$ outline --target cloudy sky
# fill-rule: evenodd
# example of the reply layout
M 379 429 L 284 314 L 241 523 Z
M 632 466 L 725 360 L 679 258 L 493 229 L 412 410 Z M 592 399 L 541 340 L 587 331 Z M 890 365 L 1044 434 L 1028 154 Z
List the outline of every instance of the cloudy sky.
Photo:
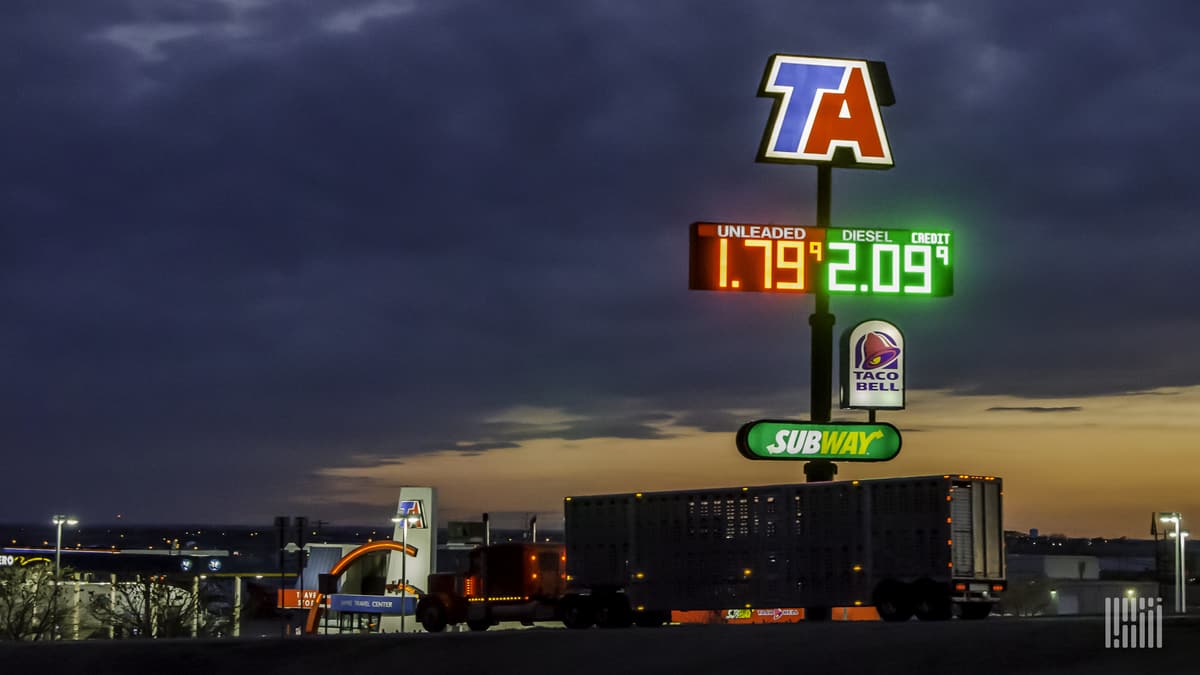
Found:
M 17 0 L 3 4 L 0 123 L 0 420 L 6 521 L 39 521 L 68 509 L 84 520 L 264 522 L 277 513 L 353 523 L 387 522 L 400 484 L 435 484 L 450 518 L 486 511 L 554 515 L 564 494 L 803 481 L 800 464 L 743 461 L 732 445 L 737 426 L 758 417 L 808 415 L 808 297 L 688 291 L 688 224 L 694 221 L 812 224 L 816 170 L 754 162 L 772 102 L 755 94 L 772 52 L 885 60 L 898 102 L 883 113 L 897 166 L 889 171 L 834 171 L 833 222 L 842 226 L 951 228 L 957 238 L 955 297 L 888 301 L 834 298 L 838 329 L 871 316 L 896 321 L 908 337 L 909 410 L 879 415 L 903 431 L 904 452 L 891 464 L 842 465 L 841 478 L 952 472 L 993 473 L 1006 479 L 1007 527 L 1084 535 L 1145 536 L 1151 510 L 1200 513 L 1200 391 L 1198 263 L 1200 58 L 1192 3 L 818 2 L 373 0 L 369 2 L 265 0 L 48 2 Z

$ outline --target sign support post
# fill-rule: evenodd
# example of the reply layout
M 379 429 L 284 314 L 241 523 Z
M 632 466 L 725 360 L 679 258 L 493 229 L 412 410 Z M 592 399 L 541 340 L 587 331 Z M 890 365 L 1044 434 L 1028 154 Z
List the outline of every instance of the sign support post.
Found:
M 814 311 L 809 318 L 811 334 L 810 411 L 813 422 L 828 423 L 831 419 L 831 412 L 833 328 L 836 318 L 830 313 L 827 275 L 817 274 Z M 825 164 L 817 166 L 817 208 L 816 227 L 821 228 L 830 228 L 832 166 Z M 837 472 L 837 465 L 831 461 L 823 459 L 808 461 L 803 468 L 808 482 L 832 481 Z

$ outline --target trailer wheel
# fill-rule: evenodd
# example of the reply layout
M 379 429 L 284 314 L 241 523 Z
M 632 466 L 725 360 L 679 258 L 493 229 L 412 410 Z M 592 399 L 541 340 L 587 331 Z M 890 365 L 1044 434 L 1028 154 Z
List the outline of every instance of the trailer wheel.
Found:
M 446 612 L 445 608 L 438 599 L 431 597 L 425 597 L 418 606 L 416 612 L 417 618 L 426 631 L 433 633 L 441 632 L 445 630 L 447 623 Z
M 804 607 L 805 616 L 804 617 L 806 621 L 822 622 L 831 620 L 832 612 L 831 607 L 825 606 L 817 606 L 813 607 Z
M 978 603 L 963 603 L 959 605 L 961 618 L 967 620 L 981 620 L 987 618 L 990 614 L 993 608 L 993 603 L 987 602 L 980 602 Z
M 916 582 L 913 589 L 915 600 L 914 612 L 917 618 L 923 621 L 942 621 L 951 619 L 953 607 L 950 596 L 949 586 L 926 578 Z
M 492 624 L 491 620 L 485 619 L 473 620 L 475 619 L 466 621 L 468 628 L 472 631 L 486 631 Z
M 584 596 L 570 596 L 563 601 L 562 612 L 563 625 L 569 629 L 585 629 L 591 627 L 595 621 L 589 599 Z
M 641 628 L 654 628 L 662 626 L 669 621 L 669 612 L 647 611 L 637 612 L 634 616 L 634 624 Z
M 602 600 L 596 613 L 596 624 L 602 628 L 627 628 L 633 624 L 633 614 L 626 599 L 623 595 L 615 594 Z
M 899 622 L 906 621 L 914 615 L 914 603 L 909 585 L 892 579 L 887 579 L 880 583 L 873 594 L 873 603 L 882 620 L 892 622 Z

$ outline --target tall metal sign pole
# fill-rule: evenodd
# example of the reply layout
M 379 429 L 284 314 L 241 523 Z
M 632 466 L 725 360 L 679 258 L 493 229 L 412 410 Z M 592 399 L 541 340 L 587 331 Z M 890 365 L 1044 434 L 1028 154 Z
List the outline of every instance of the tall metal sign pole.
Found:
M 759 94 L 776 99 L 758 156 L 758 161 L 816 164 L 818 172 L 816 226 L 820 228 L 830 228 L 832 167 L 887 169 L 894 165 L 878 106 L 895 103 L 883 62 L 777 54 L 770 59 Z M 831 406 L 834 316 L 830 313 L 828 279 L 823 273 L 815 278 L 815 309 L 809 320 L 811 328 L 811 414 L 813 422 L 826 423 L 831 420 Z M 829 481 L 836 475 L 837 469 L 833 461 L 821 459 L 805 463 L 807 481 Z
M 830 303 L 826 275 L 817 275 L 814 312 L 809 317 L 811 332 L 810 410 L 813 422 L 826 423 L 831 421 L 832 398 L 833 328 L 836 319 L 830 311 Z M 827 165 L 818 165 L 816 224 L 818 228 L 830 228 L 832 166 Z M 837 472 L 837 465 L 826 458 L 808 461 L 803 468 L 808 482 L 832 481 Z

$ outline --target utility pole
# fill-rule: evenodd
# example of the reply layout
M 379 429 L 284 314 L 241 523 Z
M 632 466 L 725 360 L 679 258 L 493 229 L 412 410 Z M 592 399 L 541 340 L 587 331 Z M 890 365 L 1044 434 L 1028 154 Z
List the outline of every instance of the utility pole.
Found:
M 285 566 L 285 547 L 287 543 L 287 536 L 290 524 L 290 517 L 284 516 L 277 516 L 275 520 L 278 554 L 278 588 L 279 604 L 283 618 L 282 634 L 286 637 L 290 632 L 290 616 L 286 607 L 284 574 Z

